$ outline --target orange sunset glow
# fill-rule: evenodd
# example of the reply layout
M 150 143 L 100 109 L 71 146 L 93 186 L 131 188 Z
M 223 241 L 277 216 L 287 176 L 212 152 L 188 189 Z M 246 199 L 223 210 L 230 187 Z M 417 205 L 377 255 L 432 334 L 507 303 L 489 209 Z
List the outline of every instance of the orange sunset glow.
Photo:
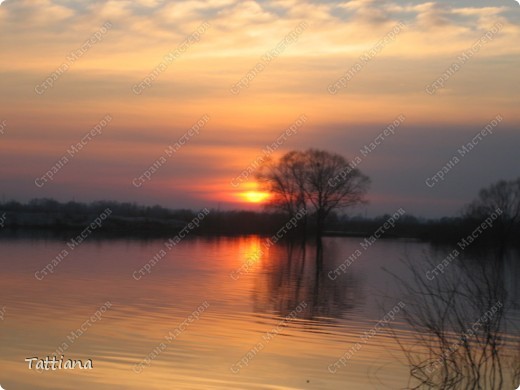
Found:
M 453 212 L 491 176 L 482 180 L 475 164 L 463 164 L 449 180 L 463 183 L 463 190 L 455 195 L 444 186 L 434 195 L 421 183 L 436 172 L 451 155 L 437 152 L 448 142 L 453 151 L 498 114 L 505 118 L 495 142 L 504 146 L 503 160 L 495 161 L 492 170 L 511 176 L 508 158 L 520 119 L 516 104 L 520 91 L 510 87 L 520 82 L 515 60 L 520 57 L 518 11 L 514 2 L 451 4 L 445 1 L 410 4 L 399 0 L 381 3 L 369 0 L 333 1 L 220 1 L 208 3 L 193 1 L 167 2 L 158 0 L 104 1 L 83 4 L 57 0 L 7 0 L 0 7 L 0 27 L 2 35 L 0 118 L 7 125 L 1 138 L 0 174 L 4 179 L 3 194 L 15 198 L 48 197 L 89 201 L 100 196 L 134 202 L 179 207 L 239 207 L 245 203 L 262 204 L 269 198 L 245 186 L 264 158 L 276 158 L 290 150 L 317 147 L 352 159 L 400 114 L 407 119 L 393 138 L 361 162 L 360 168 L 375 180 L 368 212 L 385 212 L 411 197 L 415 205 L 425 205 L 440 197 L 446 206 L 436 211 L 413 206 L 416 213 Z M 107 127 L 41 188 L 33 183 L 53 169 L 56 162 L 107 114 L 113 118 Z M 486 38 L 461 69 L 432 94 L 427 92 L 461 54 L 482 37 Z M 209 119 L 150 175 L 150 167 L 206 115 Z M 294 132 L 273 149 L 271 145 L 291 126 Z M 420 154 L 424 160 L 423 166 L 410 167 L 408 161 Z M 388 181 L 388 168 L 401 172 L 397 182 Z M 231 182 L 245 171 L 249 174 L 236 186 Z M 300 126 L 294 125 L 302 115 L 308 119 Z M 143 175 L 150 176 L 137 185 L 133 183 Z
M 520 0 L 0 0 L 0 390 L 226 390 L 515 389 L 520 381 Z
M 266 192 L 254 191 L 250 191 L 242 193 L 241 192 L 241 196 L 248 202 L 253 203 L 263 203 L 269 198 L 270 194 Z

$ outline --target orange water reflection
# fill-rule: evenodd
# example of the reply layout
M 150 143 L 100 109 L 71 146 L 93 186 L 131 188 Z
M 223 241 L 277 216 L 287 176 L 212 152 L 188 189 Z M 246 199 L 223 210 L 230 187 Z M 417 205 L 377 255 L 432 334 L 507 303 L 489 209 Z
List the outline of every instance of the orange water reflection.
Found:
M 335 282 L 326 275 L 358 242 L 350 240 L 332 240 L 325 245 L 324 254 L 317 256 L 316 247 L 279 243 L 266 250 L 263 237 L 252 237 L 192 239 L 185 240 L 152 267 L 151 273 L 136 281 L 132 275 L 147 263 L 163 245 L 163 241 L 90 241 L 83 244 L 57 266 L 55 272 L 39 282 L 34 276 L 63 248 L 64 242 L 36 240 L 3 241 L 1 298 L 0 307 L 6 306 L 5 318 L 1 322 L 0 383 L 7 389 L 68 389 L 73 388 L 120 389 L 209 389 L 302 389 L 367 388 L 366 372 L 379 367 L 378 378 L 393 388 L 402 387 L 407 378 L 407 367 L 394 359 L 398 348 L 387 334 L 381 334 L 360 350 L 347 366 L 333 375 L 326 368 L 345 353 L 380 316 L 375 304 L 370 303 L 366 290 L 371 278 L 378 278 L 377 270 L 370 271 L 382 256 L 398 249 L 390 245 L 373 251 L 354 269 Z M 93 359 L 95 369 L 91 371 L 60 371 L 39 373 L 28 369 L 24 359 L 31 356 L 45 357 L 58 350 L 67 343 L 64 353 L 69 358 Z M 96 312 L 107 301 L 112 306 L 79 337 L 71 341 L 68 337 Z M 205 301 L 209 306 L 170 343 L 166 338 L 169 333 L 180 326 Z M 260 341 L 265 347 L 237 374 L 230 369 Z M 149 364 L 143 362 L 162 342 L 166 346 Z M 303 302 L 306 307 L 292 319 L 279 324 Z M 266 342 L 264 335 L 278 328 L 275 337 Z

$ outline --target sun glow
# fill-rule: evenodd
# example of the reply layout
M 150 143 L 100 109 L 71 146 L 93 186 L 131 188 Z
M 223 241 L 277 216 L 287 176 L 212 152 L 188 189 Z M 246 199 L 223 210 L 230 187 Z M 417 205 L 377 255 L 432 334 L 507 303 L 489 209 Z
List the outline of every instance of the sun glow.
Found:
M 246 201 L 252 203 L 261 203 L 265 201 L 269 198 L 269 193 L 260 191 L 248 191 L 241 194 L 242 198 Z

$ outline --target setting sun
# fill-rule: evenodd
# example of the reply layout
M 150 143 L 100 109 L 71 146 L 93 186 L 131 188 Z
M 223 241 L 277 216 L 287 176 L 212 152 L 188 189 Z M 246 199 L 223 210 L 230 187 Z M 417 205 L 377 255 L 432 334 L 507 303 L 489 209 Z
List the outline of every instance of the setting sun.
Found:
M 270 193 L 258 191 L 249 191 L 241 194 L 241 195 L 247 202 L 254 203 L 261 203 L 268 199 Z

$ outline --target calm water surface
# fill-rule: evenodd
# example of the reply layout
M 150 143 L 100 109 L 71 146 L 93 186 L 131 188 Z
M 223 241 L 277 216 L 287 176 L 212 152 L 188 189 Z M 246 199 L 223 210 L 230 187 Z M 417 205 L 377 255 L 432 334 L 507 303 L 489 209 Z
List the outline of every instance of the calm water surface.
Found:
M 1 263 L 0 308 L 4 308 L 0 326 L 1 348 L 0 384 L 7 390 L 30 389 L 379 389 L 401 389 L 410 386 L 409 365 L 387 326 L 379 330 L 352 355 L 345 366 L 333 364 L 343 356 L 399 302 L 408 303 L 399 293 L 399 284 L 383 267 L 400 277 L 409 278 L 410 272 L 400 258 L 422 259 L 431 249 L 428 244 L 395 240 L 380 240 L 367 250 L 362 250 L 357 238 L 326 238 L 322 258 L 317 259 L 315 246 L 279 244 L 265 250 L 263 237 L 186 239 L 163 257 L 159 256 L 150 273 L 138 271 L 164 248 L 164 240 L 143 241 L 119 240 L 87 241 L 71 252 L 63 241 L 19 239 L 1 241 Z M 56 351 L 74 359 L 93 359 L 94 370 L 46 371 L 29 370 L 25 357 L 52 355 Z M 515 301 L 520 295 L 517 281 L 520 274 L 518 258 L 507 262 L 503 280 Z M 398 312 L 391 324 L 401 342 L 413 344 L 413 333 Z M 69 253 L 44 280 L 36 280 L 35 272 L 41 270 L 65 248 Z M 509 327 L 506 344 L 512 355 L 519 345 L 514 327 Z M 355 258 L 345 273 L 331 273 L 353 253 Z M 110 306 L 98 321 L 85 324 L 107 301 Z M 513 307 L 510 320 L 518 325 L 519 311 Z M 197 308 L 201 308 L 199 317 L 182 325 Z M 83 325 L 84 331 L 78 338 L 70 334 Z M 168 340 L 169 332 L 177 332 L 177 338 Z M 507 389 L 514 379 L 506 377 Z

